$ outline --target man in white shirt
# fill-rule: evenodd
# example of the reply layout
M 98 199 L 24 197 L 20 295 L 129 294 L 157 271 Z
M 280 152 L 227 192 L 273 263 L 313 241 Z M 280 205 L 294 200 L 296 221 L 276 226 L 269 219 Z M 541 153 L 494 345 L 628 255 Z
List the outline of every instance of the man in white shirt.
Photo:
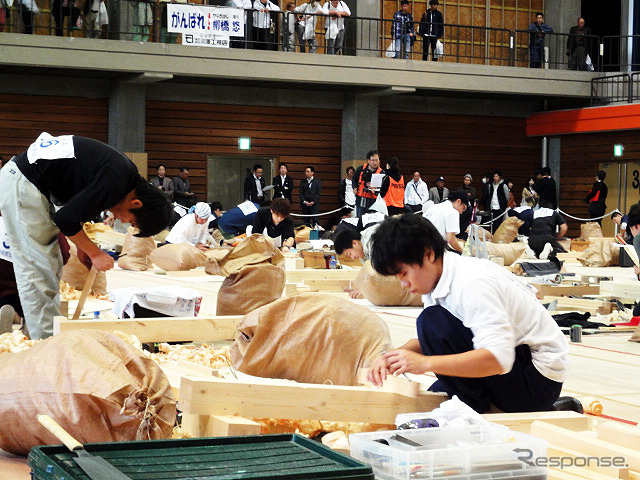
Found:
M 216 243 L 208 231 L 209 219 L 211 215 L 211 210 L 209 205 L 203 202 L 199 202 L 194 207 L 193 213 L 189 213 L 182 217 L 171 230 L 166 239 L 167 243 L 178 244 L 189 244 L 203 251 L 208 249 L 210 245 Z
M 232 0 L 232 3 L 235 8 L 241 8 L 245 10 L 244 15 L 244 36 L 241 40 L 236 37 L 231 37 L 231 48 L 245 48 L 245 44 L 247 39 L 247 20 L 248 14 L 247 10 L 251 10 L 253 8 L 253 4 L 251 0 Z
M 279 6 L 268 0 L 254 0 L 253 5 L 254 13 L 253 24 L 255 31 L 255 48 L 263 50 L 275 50 L 277 46 L 272 31 L 272 23 L 271 12 L 276 12 L 280 11 Z
M 505 269 L 487 260 L 459 256 L 446 250 L 446 245 L 436 228 L 419 215 L 406 215 L 385 219 L 373 236 L 372 265 L 381 275 L 395 275 L 406 289 L 414 293 L 421 293 L 426 307 L 417 320 L 417 338 L 394 350 L 384 354 L 375 362 L 368 378 L 376 385 L 382 385 L 388 373 L 396 375 L 405 373 L 422 374 L 433 371 L 438 379 L 429 390 L 446 392 L 450 396 L 456 395 L 478 412 L 487 412 L 492 405 L 505 412 L 545 411 L 551 409 L 559 395 L 567 375 L 569 346 L 563 334 L 550 314 L 538 300 L 532 287 Z
M 412 172 L 412 180 L 407 185 L 405 189 L 405 196 L 404 201 L 406 206 L 410 208 L 414 212 L 420 211 L 422 209 L 422 205 L 429 199 L 429 190 L 427 185 L 421 178 L 419 171 L 416 170 Z
M 286 11 L 283 16 L 282 33 L 282 49 L 286 52 L 296 52 L 296 26 L 297 22 L 296 15 L 294 11 L 295 6 L 295 2 L 287 2 L 286 7 Z
M 295 8 L 294 12 L 304 14 L 305 30 L 303 36 L 304 44 L 309 46 L 309 53 L 316 53 L 317 49 L 316 30 L 318 15 L 323 14 L 325 15 L 329 13 L 322 7 L 318 1 L 314 0 L 310 2 L 304 3 Z
M 327 54 L 343 54 L 343 50 L 345 23 L 344 18 L 350 16 L 351 12 L 348 6 L 344 1 L 334 0 L 330 0 L 324 4 L 324 10 L 328 13 L 329 17 L 325 22 L 327 45 Z
M 433 224 L 446 242 L 456 251 L 462 253 L 463 248 L 456 237 L 460 232 L 460 216 L 469 206 L 468 197 L 464 191 L 456 191 L 450 193 L 447 200 L 439 204 L 434 205 L 422 215 Z

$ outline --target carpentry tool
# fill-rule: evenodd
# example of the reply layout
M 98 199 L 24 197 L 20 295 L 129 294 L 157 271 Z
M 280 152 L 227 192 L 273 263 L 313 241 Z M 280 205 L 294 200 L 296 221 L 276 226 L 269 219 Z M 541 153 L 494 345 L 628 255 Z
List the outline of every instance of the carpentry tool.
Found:
M 73 459 L 83 471 L 93 480 L 133 480 L 128 476 L 109 463 L 103 458 L 98 456 L 92 455 L 84 449 L 84 446 L 75 439 L 67 432 L 53 419 L 47 415 L 39 414 L 37 419 L 46 429 L 63 443 L 72 452 L 78 455 Z
M 80 317 L 83 308 L 92 288 L 97 275 L 97 269 L 93 264 L 85 281 L 82 292 L 75 311 L 72 318 L 74 320 L 78 320 Z

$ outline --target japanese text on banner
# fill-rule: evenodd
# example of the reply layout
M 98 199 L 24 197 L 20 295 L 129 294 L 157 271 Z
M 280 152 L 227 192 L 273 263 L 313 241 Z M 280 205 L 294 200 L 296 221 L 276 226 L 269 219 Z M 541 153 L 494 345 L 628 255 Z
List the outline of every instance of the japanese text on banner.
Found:
M 213 7 L 197 5 L 190 5 L 174 4 L 168 3 L 167 8 L 168 31 L 172 32 L 197 35 L 202 34 L 231 37 L 244 37 L 244 10 L 235 8 Z

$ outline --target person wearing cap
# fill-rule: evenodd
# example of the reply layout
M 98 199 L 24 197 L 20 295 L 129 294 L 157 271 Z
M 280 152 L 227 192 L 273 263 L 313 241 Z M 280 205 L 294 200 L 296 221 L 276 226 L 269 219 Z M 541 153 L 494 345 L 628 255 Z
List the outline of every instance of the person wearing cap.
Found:
M 436 179 L 436 186 L 431 188 L 429 191 L 429 200 L 433 201 L 434 204 L 438 204 L 444 202 L 448 198 L 449 194 L 449 190 L 445 186 L 445 178 L 441 176 Z
M 193 207 L 193 212 L 185 215 L 175 224 L 166 238 L 166 243 L 177 244 L 189 244 L 203 251 L 208 249 L 210 245 L 216 244 L 213 238 L 209 233 L 208 226 L 211 214 L 211 208 L 206 202 L 199 202 Z
M 295 238 L 294 225 L 290 216 L 291 208 L 291 203 L 287 199 L 279 197 L 272 200 L 269 207 L 263 207 L 258 210 L 253 223 L 252 233 L 265 235 L 273 239 L 275 247 L 282 248 L 283 251 L 287 251 L 295 245 Z
M 449 194 L 447 200 L 430 208 L 430 209 L 422 215 L 433 224 L 444 239 L 450 246 L 455 251 L 462 253 L 463 248 L 456 237 L 460 232 L 460 216 L 468 209 L 469 205 L 467 194 L 463 191 L 454 191 Z
M 628 215 L 623 215 L 619 210 L 615 210 L 611 215 L 611 219 L 615 224 L 619 226 L 619 236 L 624 239 L 628 243 L 633 243 L 633 237 L 628 230 L 628 223 L 629 219 Z
M 444 31 L 444 19 L 442 13 L 437 10 L 439 4 L 439 0 L 429 0 L 429 8 L 423 15 L 420 21 L 419 34 L 423 40 L 423 55 L 422 59 L 426 62 L 429 58 L 429 46 L 431 48 L 433 62 L 438 60 L 436 51 L 437 41 L 443 37 Z
M 477 190 L 472 184 L 473 178 L 471 174 L 467 173 L 463 178 L 463 186 L 458 190 L 463 191 L 467 194 L 467 198 L 469 202 L 469 207 L 460 217 L 460 233 L 457 237 L 466 239 L 465 233 L 471 222 L 473 213 L 473 210 L 477 196 Z
M 140 232 L 135 236 L 146 237 L 157 234 L 169 224 L 172 214 L 172 207 L 164 194 L 140 176 L 136 167 L 127 157 L 110 146 L 93 139 L 72 135 L 55 137 L 43 131 L 27 150 L 13 158 L 0 171 L 0 208 L 10 243 L 19 296 L 28 330 L 32 339 L 46 338 L 53 334 L 53 318 L 60 314 L 59 281 L 61 277 L 63 261 L 57 239 L 60 231 L 77 246 L 79 259 L 103 272 L 114 267 L 114 260 L 89 239 L 82 227 L 83 223 L 98 217 L 103 210 L 110 210 L 116 218 L 139 228 Z

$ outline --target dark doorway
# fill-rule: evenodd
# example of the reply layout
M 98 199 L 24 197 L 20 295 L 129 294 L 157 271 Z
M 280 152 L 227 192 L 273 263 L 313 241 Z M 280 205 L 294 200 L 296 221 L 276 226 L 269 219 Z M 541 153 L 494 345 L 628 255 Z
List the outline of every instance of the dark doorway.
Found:
M 593 35 L 600 37 L 617 37 L 621 35 L 621 0 L 610 0 L 606 2 L 593 0 L 582 0 L 581 5 L 582 17 L 585 18 L 586 26 L 590 27 Z M 604 38 L 603 65 L 603 71 L 620 71 L 620 64 L 627 64 L 627 58 L 621 58 L 627 52 L 626 43 L 626 39 L 616 38 Z

